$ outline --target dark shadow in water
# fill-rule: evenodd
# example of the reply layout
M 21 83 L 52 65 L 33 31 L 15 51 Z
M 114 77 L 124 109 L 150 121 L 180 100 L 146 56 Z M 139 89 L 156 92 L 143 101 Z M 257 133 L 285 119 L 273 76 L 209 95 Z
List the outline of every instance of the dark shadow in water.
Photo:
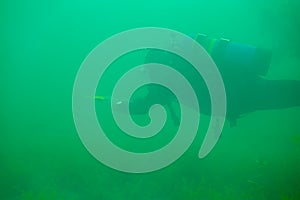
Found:
M 266 77 L 271 61 L 271 51 L 253 46 L 241 44 L 222 39 L 216 40 L 203 35 L 199 35 L 197 40 L 207 51 L 211 55 L 219 70 L 223 79 L 226 91 L 227 101 L 227 113 L 226 117 L 232 126 L 236 126 L 236 120 L 246 114 L 257 110 L 280 109 L 300 106 L 300 81 L 296 80 L 268 80 Z M 202 78 L 187 61 L 174 54 L 160 50 L 149 50 L 144 63 L 159 63 L 171 66 L 182 73 L 190 82 L 196 92 L 199 102 L 201 113 L 210 115 L 210 109 L 211 105 L 208 91 Z M 132 114 L 144 114 L 148 112 L 149 107 L 155 103 L 160 103 L 171 108 L 171 102 L 174 102 L 175 96 L 165 92 L 165 88 L 149 87 L 147 96 L 143 98 L 131 99 L 131 108 Z M 176 125 L 179 121 L 175 112 L 171 112 L 172 116 Z

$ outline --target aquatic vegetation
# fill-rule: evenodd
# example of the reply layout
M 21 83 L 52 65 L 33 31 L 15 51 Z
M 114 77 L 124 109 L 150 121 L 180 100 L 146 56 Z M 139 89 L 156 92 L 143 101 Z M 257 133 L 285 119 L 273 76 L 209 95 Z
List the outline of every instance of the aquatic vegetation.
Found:
M 291 197 L 292 196 L 286 195 L 282 195 L 280 199 L 281 200 L 299 200 Z
M 19 199 L 26 200 L 55 200 L 53 199 L 62 200 L 79 200 L 78 196 L 69 192 L 63 191 L 65 192 L 59 191 L 55 190 L 57 189 L 46 188 L 40 191 L 34 191 L 28 190 L 30 191 L 23 191 L 21 194 L 21 198 Z
M 294 134 L 292 137 L 292 142 L 296 145 L 300 145 L 300 135 L 298 134 Z

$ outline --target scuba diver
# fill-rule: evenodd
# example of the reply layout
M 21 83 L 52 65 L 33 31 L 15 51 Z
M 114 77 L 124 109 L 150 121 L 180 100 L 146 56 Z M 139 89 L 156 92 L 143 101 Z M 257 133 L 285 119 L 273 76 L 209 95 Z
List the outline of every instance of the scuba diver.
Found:
M 202 45 L 212 58 L 218 68 L 223 80 L 226 92 L 227 104 L 227 110 L 226 117 L 229 121 L 231 126 L 235 126 L 238 118 L 248 113 L 259 110 L 280 109 L 300 106 L 300 81 L 296 80 L 270 80 L 266 78 L 267 73 L 271 62 L 271 50 L 260 48 L 254 46 L 237 43 L 226 39 L 213 39 L 203 34 L 199 34 L 195 40 Z M 170 66 L 179 71 L 189 80 L 195 91 L 201 107 L 200 112 L 209 115 L 211 106 L 210 97 L 204 81 L 191 64 L 182 58 L 172 53 L 161 50 L 151 49 L 146 55 L 145 63 L 158 63 Z M 170 92 L 166 92 L 166 88 L 154 86 L 147 86 L 148 94 L 142 98 L 137 98 L 130 100 L 130 110 L 132 114 L 146 114 L 153 103 L 167 106 L 171 113 L 174 122 L 178 126 L 179 120 L 177 115 L 172 106 L 172 102 L 176 101 L 176 97 Z

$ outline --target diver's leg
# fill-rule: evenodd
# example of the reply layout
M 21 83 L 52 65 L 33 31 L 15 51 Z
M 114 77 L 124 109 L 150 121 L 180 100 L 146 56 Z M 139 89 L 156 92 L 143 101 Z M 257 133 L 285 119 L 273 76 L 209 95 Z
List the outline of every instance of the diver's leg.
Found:
M 256 97 L 253 98 L 254 100 L 255 109 L 279 109 L 300 106 L 300 81 L 294 80 L 267 80 L 261 78 L 257 80 L 256 88 L 256 92 L 253 93 Z

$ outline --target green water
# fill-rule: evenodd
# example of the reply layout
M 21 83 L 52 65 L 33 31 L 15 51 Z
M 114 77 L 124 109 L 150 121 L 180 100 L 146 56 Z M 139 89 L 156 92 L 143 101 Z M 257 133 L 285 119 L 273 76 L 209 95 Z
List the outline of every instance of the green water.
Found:
M 201 116 L 204 123 L 200 128 L 197 138 L 185 154 L 173 164 L 161 170 L 146 174 L 129 174 L 113 170 L 100 163 L 90 155 L 79 139 L 73 120 L 72 111 L 72 90 L 76 74 L 83 60 L 95 46 L 113 34 L 133 28 L 151 26 L 170 28 L 187 34 L 204 33 L 216 38 L 225 37 L 238 42 L 269 48 L 273 50 L 273 58 L 267 78 L 300 80 L 300 28 L 300 4 L 298 0 L 280 1 L 239 1 L 235 0 L 223 1 L 219 0 L 207 1 L 84 1 L 4 1 L 0 2 L 0 83 L 1 95 L 0 106 L 1 132 L 0 149 L 0 199 L 93 199 L 114 200 L 129 199 L 154 200 L 176 199 L 185 200 L 194 199 L 213 200 L 217 199 L 260 200 L 275 200 L 300 199 L 300 108 L 292 108 L 276 110 L 256 111 L 239 119 L 236 127 L 232 127 L 226 122 L 221 138 L 211 153 L 205 159 L 198 159 L 197 155 L 206 129 L 205 124 L 209 120 L 208 116 Z M 166 136 L 161 138 L 156 145 L 169 141 L 176 127 L 169 125 L 164 130 Z M 111 136 L 118 144 L 126 146 L 122 138 Z M 113 136 L 116 130 L 108 121 L 106 125 Z M 150 150 L 143 144 L 137 144 L 138 151 Z M 128 66 L 136 64 L 133 60 Z M 147 119 L 141 118 L 141 123 Z

